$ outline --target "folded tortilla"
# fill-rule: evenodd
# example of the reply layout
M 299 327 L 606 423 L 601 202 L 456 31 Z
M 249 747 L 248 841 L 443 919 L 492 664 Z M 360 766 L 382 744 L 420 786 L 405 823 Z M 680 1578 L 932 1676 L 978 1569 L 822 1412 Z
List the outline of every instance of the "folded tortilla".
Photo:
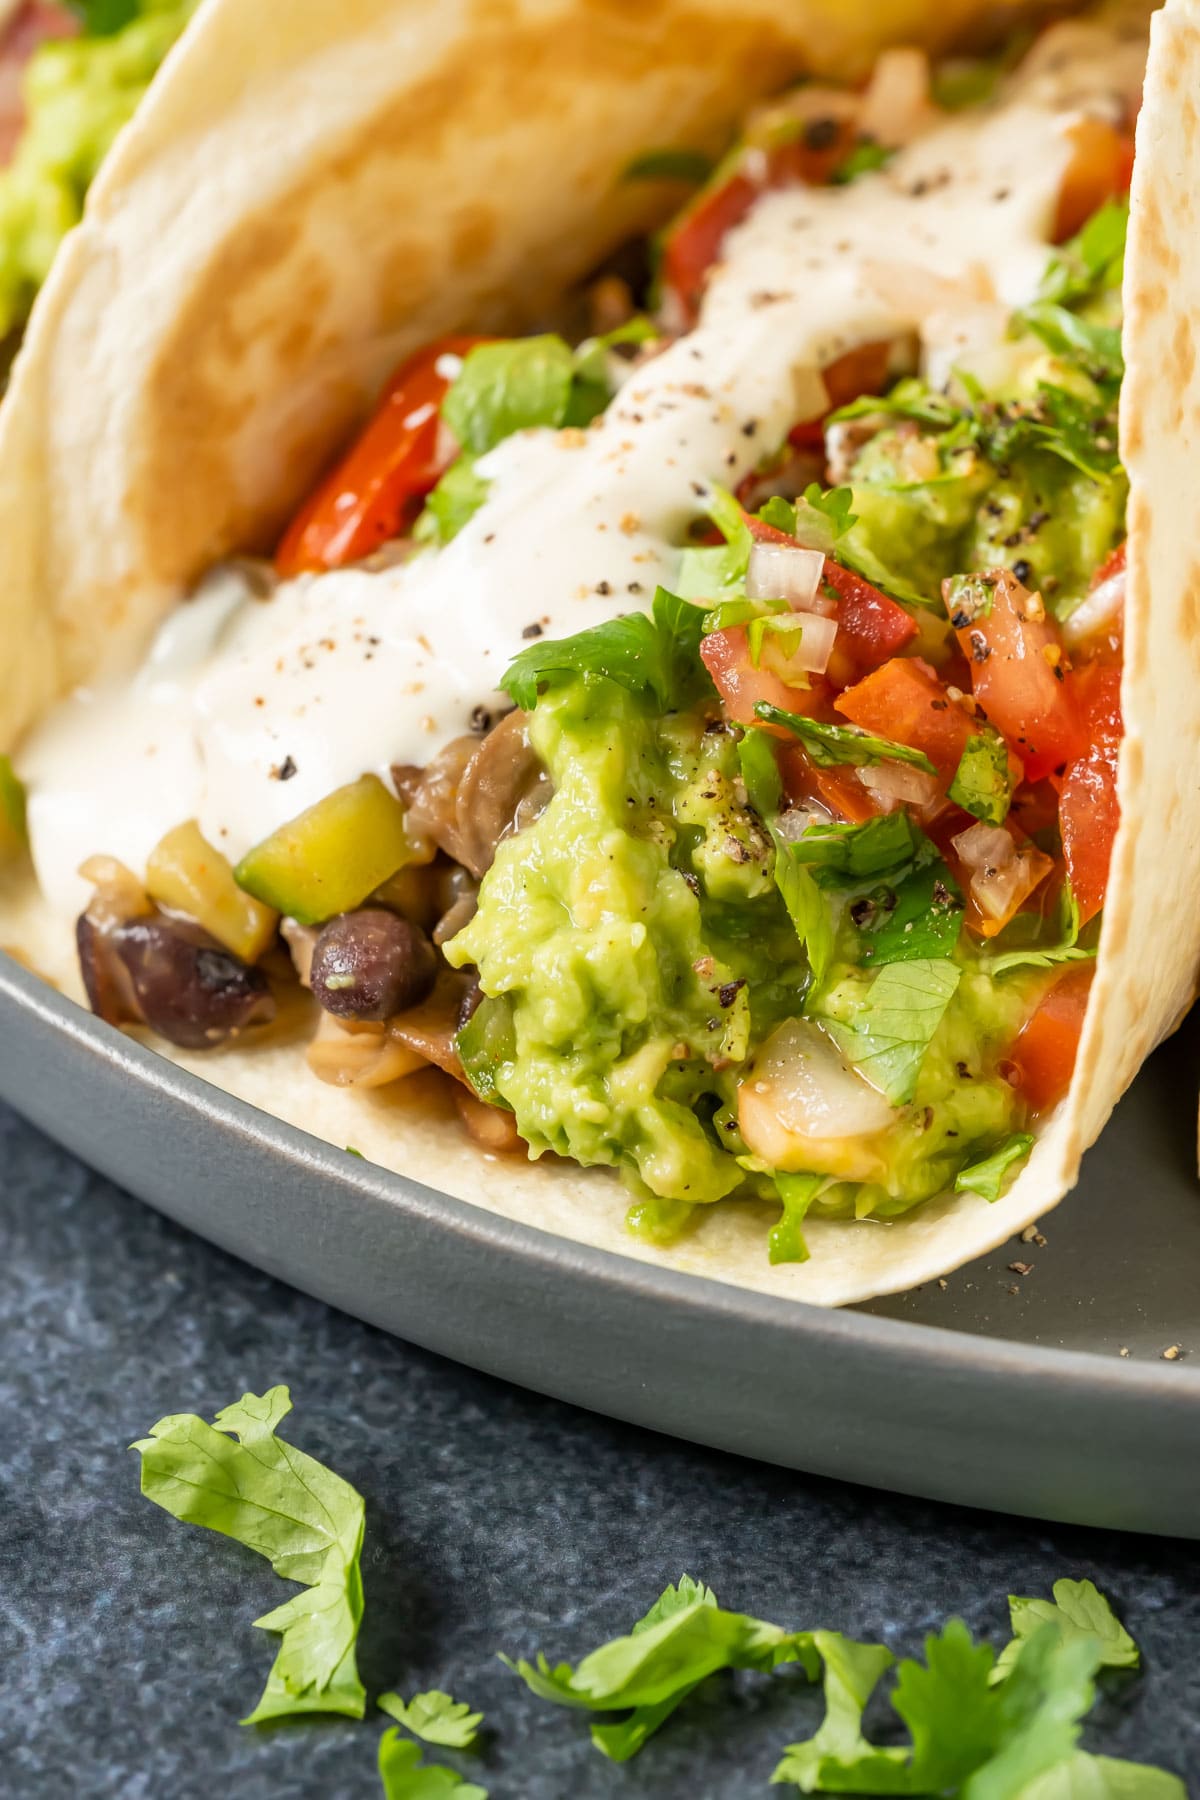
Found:
M 711 0 L 446 0 L 435 9 L 406 0 L 300 0 L 286 9 L 239 0 L 211 0 L 109 162 L 41 300 L 0 424 L 0 527 L 6 547 L 6 650 L 0 665 L 0 749 L 12 746 L 55 696 L 98 672 L 135 662 L 154 623 L 203 569 L 232 549 L 263 548 L 381 381 L 408 351 L 450 329 L 515 331 L 545 318 L 562 292 L 621 240 L 663 216 L 665 189 L 619 179 L 647 138 L 704 149 L 759 96 L 803 69 L 857 74 L 886 41 L 946 42 L 988 8 L 966 0 L 768 4 Z M 925 1205 L 895 1222 L 808 1222 L 809 1263 L 770 1267 L 764 1245 L 767 1206 L 721 1205 L 678 1245 L 661 1251 L 626 1234 L 624 1190 L 605 1172 L 485 1157 L 460 1137 L 418 1078 L 371 1096 L 316 1085 L 288 1042 L 172 1057 L 205 1078 L 321 1137 L 488 1208 L 579 1240 L 761 1290 L 837 1305 L 909 1286 L 977 1256 L 1046 1212 L 1076 1181 L 1080 1158 L 1148 1053 L 1192 1003 L 1200 957 L 1200 786 L 1193 771 L 1200 730 L 1200 278 L 1197 0 L 1170 0 L 1154 20 L 1131 204 L 1120 447 L 1130 482 L 1121 810 L 1093 994 L 1071 1089 L 1008 1195 L 991 1204 L 968 1194 Z M 68 949 L 34 894 L 11 887 L 0 899 L 0 939 L 78 993 Z

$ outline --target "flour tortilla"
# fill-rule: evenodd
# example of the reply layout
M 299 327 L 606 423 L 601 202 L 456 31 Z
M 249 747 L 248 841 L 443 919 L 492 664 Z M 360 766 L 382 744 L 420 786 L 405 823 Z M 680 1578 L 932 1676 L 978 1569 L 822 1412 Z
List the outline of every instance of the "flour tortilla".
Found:
M 138 655 L 150 625 L 204 567 L 231 549 L 265 544 L 388 370 L 410 349 L 447 328 L 512 329 L 534 321 L 612 245 L 661 216 L 666 192 L 618 178 L 647 141 L 707 147 L 710 131 L 801 66 L 856 73 L 889 38 L 943 39 L 981 10 L 970 3 L 720 3 L 716 0 L 442 0 L 436 9 L 408 0 L 296 0 L 288 7 L 208 0 L 175 60 L 109 161 L 42 297 L 0 426 L 0 527 L 6 547 L 6 654 L 0 665 L 0 747 L 12 742 L 60 689 Z M 722 1206 L 669 1252 L 636 1243 L 623 1230 L 624 1193 L 609 1174 L 481 1156 L 430 1101 L 421 1077 L 372 1097 L 319 1086 L 294 1043 L 173 1057 L 202 1076 L 310 1132 L 488 1208 L 583 1241 L 765 1291 L 836 1305 L 910 1286 L 983 1253 L 1050 1209 L 1076 1180 L 1080 1158 L 1149 1051 L 1192 1002 L 1200 953 L 1200 780 L 1200 188 L 1199 184 L 1200 0 L 1171 0 L 1155 20 L 1132 201 L 1121 438 L 1131 484 L 1122 809 L 1092 1004 L 1071 1090 L 1009 1194 L 995 1204 L 959 1195 L 891 1223 L 811 1222 L 809 1264 L 771 1268 L 765 1256 L 770 1207 Z M 0 894 L 0 939 L 75 990 L 68 947 L 33 893 Z

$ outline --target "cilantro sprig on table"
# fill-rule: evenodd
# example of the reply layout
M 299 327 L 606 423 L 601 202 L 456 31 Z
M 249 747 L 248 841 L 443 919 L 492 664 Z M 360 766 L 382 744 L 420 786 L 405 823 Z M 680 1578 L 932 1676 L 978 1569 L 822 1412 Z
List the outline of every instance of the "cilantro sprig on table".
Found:
M 212 1425 L 194 1414 L 168 1415 L 132 1446 L 141 1456 L 141 1492 L 176 1517 L 229 1536 L 267 1558 L 278 1576 L 303 1584 L 303 1591 L 253 1623 L 282 1639 L 262 1697 L 243 1724 L 299 1713 L 334 1712 L 361 1719 L 367 1699 L 356 1668 L 355 1646 L 364 1606 L 359 1564 L 365 1523 L 363 1499 L 348 1482 L 277 1436 L 277 1428 L 292 1407 L 288 1388 L 277 1385 L 261 1397 L 251 1394 L 218 1412 Z
M 591 1714 L 591 1741 L 609 1759 L 624 1763 L 636 1754 L 704 1682 L 728 1670 L 770 1673 L 791 1666 L 809 1682 L 822 1681 L 826 1716 L 812 1737 L 785 1747 L 771 1780 L 806 1793 L 959 1797 L 963 1800 L 1186 1800 L 1182 1782 L 1165 1771 L 1086 1753 L 1079 1748 L 1081 1722 L 1092 1706 L 1098 1673 L 1139 1667 L 1137 1646 L 1091 1581 L 1059 1580 L 1049 1601 L 1010 1595 L 1012 1639 L 998 1657 L 956 1618 L 925 1640 L 925 1660 L 896 1661 L 888 1646 L 856 1642 L 833 1630 L 792 1628 L 722 1608 L 710 1587 L 685 1575 L 667 1588 L 627 1634 L 600 1645 L 575 1664 L 501 1657 L 537 1697 Z M 284 1642 L 262 1701 L 246 1723 L 322 1710 L 362 1715 L 366 1699 L 353 1660 L 362 1605 L 358 1568 L 363 1536 L 363 1501 L 345 1480 L 279 1438 L 276 1429 L 291 1407 L 287 1388 L 280 1386 L 222 1409 L 211 1426 L 194 1414 L 169 1415 L 138 1443 L 144 1493 L 175 1516 L 225 1534 L 269 1557 L 277 1573 L 304 1584 L 305 1592 L 260 1623 L 283 1632 Z M 450 1767 L 426 1763 L 418 1745 L 394 1726 L 382 1735 L 377 1759 L 384 1800 L 488 1800 L 487 1790 Z M 483 1716 L 438 1689 L 405 1700 L 389 1691 L 378 1706 L 414 1735 L 456 1751 L 471 1748 Z M 909 1732 L 909 1743 L 878 1747 L 863 1729 L 867 1705 L 893 1666 L 892 1711 Z M 797 1176 L 793 1224 L 797 1229 L 820 1177 Z

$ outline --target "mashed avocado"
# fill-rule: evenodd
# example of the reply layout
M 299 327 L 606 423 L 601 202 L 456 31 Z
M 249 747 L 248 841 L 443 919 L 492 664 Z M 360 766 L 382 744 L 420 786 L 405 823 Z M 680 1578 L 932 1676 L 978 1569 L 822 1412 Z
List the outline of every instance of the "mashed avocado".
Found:
M 738 730 L 695 711 L 661 716 L 612 681 L 586 674 L 550 688 L 531 718 L 531 740 L 554 780 L 555 795 L 537 823 L 501 845 L 472 922 L 445 947 L 453 966 L 476 965 L 487 999 L 463 1054 L 469 1073 L 485 1095 L 511 1108 L 533 1158 L 551 1149 L 584 1165 L 618 1166 L 641 1202 L 634 1223 L 656 1237 L 678 1229 L 691 1207 L 741 1192 L 773 1193 L 772 1173 L 747 1154 L 735 1120 L 738 1083 L 755 1048 L 784 1020 L 811 1011 L 830 1021 L 852 1022 L 876 973 L 847 959 L 851 930 L 819 990 L 773 878 L 774 849 L 739 780 Z M 982 1143 L 990 1147 L 1014 1127 L 1013 1090 L 985 1070 L 990 1047 L 1007 1043 L 1029 1004 L 1028 986 L 1019 976 L 996 983 L 976 970 L 966 949 L 958 988 L 924 1060 L 912 1102 L 898 1109 L 884 1178 L 878 1186 L 829 1188 L 817 1210 L 896 1213 L 945 1188 Z
M 88 188 L 120 128 L 133 114 L 156 71 L 185 24 L 197 0 L 138 0 L 137 16 L 113 35 L 79 37 L 43 44 L 31 58 L 23 81 L 27 121 L 10 166 L 0 174 L 0 339 L 20 330 L 66 233 L 79 221 Z

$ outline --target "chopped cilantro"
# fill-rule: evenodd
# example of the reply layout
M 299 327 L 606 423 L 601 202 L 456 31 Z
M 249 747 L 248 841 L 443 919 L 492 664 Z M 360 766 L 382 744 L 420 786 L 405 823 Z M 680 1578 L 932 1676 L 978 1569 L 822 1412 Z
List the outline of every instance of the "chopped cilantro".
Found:
M 364 1523 L 363 1499 L 348 1482 L 276 1436 L 276 1428 L 292 1407 L 287 1386 L 276 1386 L 261 1397 L 250 1394 L 218 1413 L 212 1425 L 192 1413 L 165 1417 L 132 1446 L 141 1456 L 142 1493 L 179 1519 L 223 1533 L 268 1558 L 278 1576 L 303 1584 L 304 1591 L 253 1623 L 283 1639 L 261 1700 L 243 1722 L 248 1724 L 298 1713 L 334 1712 L 362 1718 L 366 1697 L 356 1669 L 355 1646 L 363 1609 L 360 1561 Z
M 802 1173 L 775 1173 L 774 1180 L 783 1208 L 781 1215 L 769 1235 L 769 1260 L 772 1265 L 806 1262 L 809 1258 L 809 1253 L 803 1234 L 803 1224 L 811 1205 L 828 1178 L 822 1174 Z
M 473 1746 L 484 1714 L 471 1711 L 467 1703 L 455 1701 L 451 1696 L 438 1689 L 415 1694 L 411 1702 L 406 1703 L 397 1692 L 389 1692 L 379 1695 L 376 1702 L 379 1708 L 416 1736 L 432 1744 L 455 1749 L 466 1749 Z
M 1124 370 L 1120 329 L 1095 323 L 1061 305 L 1050 301 L 1038 301 L 1020 311 L 1015 317 L 1018 322 L 1037 336 L 1057 355 L 1080 364 L 1097 381 L 1118 383 Z
M 922 839 L 912 866 L 898 878 L 863 893 L 850 909 L 850 918 L 858 933 L 858 955 L 864 965 L 882 966 L 886 964 L 946 958 L 953 954 L 963 927 L 964 910 L 959 887 L 929 840 Z
M 1128 199 L 1121 201 L 1108 201 L 1094 213 L 1079 233 L 1060 247 L 1048 267 L 1039 292 L 1039 299 L 1063 306 L 1077 305 L 1091 299 L 1096 293 L 1121 285 L 1129 219 Z
M 854 496 L 852 488 L 843 485 L 824 491 L 815 483 L 810 483 L 793 507 L 794 516 L 790 531 L 803 546 L 831 555 L 839 540 L 857 523 L 853 509 Z
M 912 860 L 922 838 L 902 809 L 858 823 L 818 823 L 810 825 L 790 846 L 797 861 L 818 866 L 817 879 L 824 885 L 845 880 L 856 882 L 880 875 Z
M 680 595 L 688 599 L 714 598 L 743 588 L 753 542 L 751 533 L 740 504 L 728 490 L 714 481 L 706 494 L 706 512 L 726 541 L 721 545 L 689 547 L 683 551 L 676 584 Z
M 475 345 L 463 359 L 461 370 L 442 400 L 441 414 L 464 451 L 481 455 L 515 432 L 533 426 L 559 426 L 566 417 L 575 369 L 575 356 L 563 340 L 552 334 Z
M 1010 1136 L 991 1156 L 961 1170 L 955 1180 L 955 1192 L 972 1192 L 991 1202 L 997 1201 L 1007 1183 L 1007 1179 L 1017 1163 L 1024 1161 L 1035 1141 L 1031 1133 L 1017 1133 Z
M 458 534 L 487 498 L 488 484 L 477 472 L 474 458 L 464 452 L 450 465 L 426 498 L 425 506 L 418 520 L 413 534 L 418 542 L 445 544 Z
M 622 180 L 679 180 L 699 185 L 707 181 L 715 166 L 713 158 L 705 153 L 692 149 L 673 147 L 665 147 L 645 152 L 634 158 L 622 171 Z
M 0 753 L 0 856 L 9 848 L 19 849 L 28 846 L 27 804 L 24 785 L 16 774 L 9 757 Z
M 928 773 L 935 773 L 934 766 L 923 752 L 851 726 L 838 726 L 821 722 L 766 703 L 759 703 L 755 709 L 758 718 L 765 722 L 784 726 L 800 739 L 812 761 L 821 768 L 839 765 L 869 766 L 886 760 L 910 765 Z
M 998 732 L 989 727 L 967 739 L 957 770 L 948 791 L 948 798 L 975 817 L 995 825 L 1001 825 L 1008 815 L 1014 784 L 1006 744 Z
M 702 1681 L 722 1668 L 769 1671 L 785 1663 L 801 1662 L 812 1679 L 818 1666 L 810 1635 L 721 1609 L 712 1590 L 684 1575 L 677 1586 L 669 1586 L 629 1634 L 605 1644 L 585 1657 L 574 1669 L 567 1663 L 551 1664 L 542 1652 L 534 1663 L 501 1657 L 537 1696 L 555 1703 L 589 1711 L 630 1713 L 619 1725 L 593 1727 L 593 1742 L 614 1760 L 626 1760 Z
M 424 1763 L 418 1746 L 392 1728 L 384 1733 L 379 1745 L 378 1770 L 385 1800 L 488 1800 L 488 1791 L 448 1768 Z
M 962 971 L 950 958 L 927 958 L 892 962 L 879 969 L 851 1021 L 823 1020 L 850 1061 L 895 1105 L 907 1104 L 913 1097 L 924 1057 L 957 987 Z
M 781 836 L 777 823 L 782 800 L 781 782 L 772 744 L 764 733 L 748 730 L 739 744 L 740 767 L 749 802 L 769 830 L 774 848 L 773 875 L 798 939 L 806 952 L 816 981 L 821 982 L 832 960 L 835 946 L 831 912 L 815 879 L 796 854 L 797 845 Z
M 1044 1624 L 1018 1643 L 1006 1669 L 1000 1669 L 989 1646 L 975 1643 L 963 1621 L 952 1618 L 941 1633 L 926 1638 L 924 1664 L 909 1659 L 900 1664 L 890 1704 L 910 1733 L 911 1747 L 877 1748 L 862 1733 L 863 1710 L 892 1659 L 883 1647 L 854 1643 L 833 1633 L 813 1633 L 814 1646 L 824 1665 L 826 1719 L 813 1738 L 788 1748 L 772 1779 L 806 1792 L 894 1795 L 958 1794 L 973 1800 L 1004 1800 L 1017 1795 L 1048 1800 L 1184 1800 L 1183 1784 L 1163 1771 L 1089 1755 L 1077 1749 L 1081 1721 L 1094 1700 L 1093 1676 L 1106 1660 L 1104 1643 L 1088 1632 L 1066 1635 L 1057 1624 Z
M 1019 1656 L 1024 1643 L 1046 1624 L 1053 1624 L 1063 1642 L 1083 1636 L 1091 1638 L 1100 1648 L 1099 1667 L 1137 1669 L 1140 1659 L 1137 1645 L 1113 1612 L 1110 1604 L 1089 1579 L 1079 1581 L 1063 1578 L 1053 1584 L 1053 1601 L 1009 1596 L 1010 1615 L 1014 1637 L 998 1658 L 993 1680 L 1003 1680 Z
M 500 682 L 516 705 L 528 711 L 535 709 L 539 695 L 550 683 L 579 674 L 606 678 L 656 706 L 660 713 L 678 709 L 704 693 L 708 678 L 698 657 L 704 616 L 700 607 L 660 587 L 655 594 L 651 614 L 631 613 L 605 621 L 568 639 L 535 641 L 515 656 Z
M 830 177 L 833 184 L 840 185 L 849 184 L 864 174 L 880 170 L 890 162 L 895 154 L 895 150 L 865 136 L 855 146 Z

